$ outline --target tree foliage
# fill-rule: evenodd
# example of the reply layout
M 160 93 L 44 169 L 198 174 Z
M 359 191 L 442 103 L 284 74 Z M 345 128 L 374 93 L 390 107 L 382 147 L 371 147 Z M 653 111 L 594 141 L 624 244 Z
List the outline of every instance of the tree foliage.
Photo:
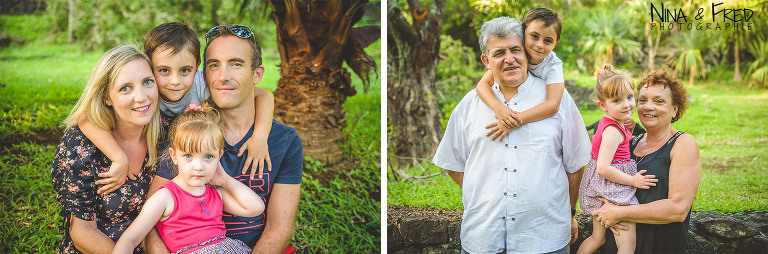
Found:
M 678 73 L 684 73 L 689 75 L 689 86 L 693 86 L 695 77 L 704 77 L 709 70 L 708 65 L 704 60 L 702 55 L 713 49 L 713 46 L 710 42 L 710 37 L 705 33 L 694 29 L 680 33 L 671 40 L 672 47 L 668 59 L 668 61 L 672 63 Z
M 749 81 L 749 86 L 752 87 L 768 88 L 768 41 L 762 38 L 757 40 L 750 43 L 748 49 L 751 54 L 757 56 L 757 59 L 750 64 L 748 69 Z
M 597 9 L 586 22 L 586 30 L 590 32 L 582 39 L 582 53 L 591 56 L 590 61 L 595 70 L 604 64 L 614 64 L 614 60 L 616 53 L 628 56 L 631 62 L 642 54 L 641 44 L 633 38 L 632 30 L 627 19 L 617 11 L 605 9 Z
M 239 7 L 233 0 L 210 1 L 198 0 L 173 0 L 169 1 L 159 0 L 131 1 L 111 0 L 47 0 L 49 18 L 52 20 L 51 32 L 59 42 L 66 40 L 68 18 L 69 14 L 68 1 L 72 1 L 74 5 L 73 22 L 72 31 L 76 41 L 83 44 L 90 49 L 96 48 L 103 49 L 112 47 L 120 43 L 127 42 L 142 43 L 144 35 L 156 26 L 162 23 L 175 21 L 184 23 L 201 35 L 214 25 L 235 23 L 239 20 L 236 14 Z

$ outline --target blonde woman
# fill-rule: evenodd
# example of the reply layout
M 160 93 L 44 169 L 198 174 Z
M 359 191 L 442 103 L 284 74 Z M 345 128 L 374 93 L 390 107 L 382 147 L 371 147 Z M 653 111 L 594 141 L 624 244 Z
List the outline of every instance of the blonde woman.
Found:
M 97 63 L 79 100 L 65 121 L 66 131 L 59 144 L 57 153 L 52 164 L 51 174 L 55 191 L 61 207 L 61 215 L 64 219 L 64 235 L 59 249 L 59 253 L 111 253 L 115 243 L 137 215 L 142 206 L 151 182 L 155 175 L 154 163 L 157 159 L 156 145 L 160 130 L 160 121 L 157 113 L 158 105 L 158 92 L 148 57 L 134 46 L 120 45 L 106 52 Z M 125 184 L 117 191 L 104 195 L 97 194 L 99 174 L 108 171 L 111 162 L 89 139 L 84 136 L 77 125 L 77 117 L 86 114 L 89 121 L 97 127 L 110 131 L 117 142 L 125 151 L 129 159 L 129 172 L 136 176 L 136 180 L 126 179 Z M 138 247 L 135 252 L 144 252 Z

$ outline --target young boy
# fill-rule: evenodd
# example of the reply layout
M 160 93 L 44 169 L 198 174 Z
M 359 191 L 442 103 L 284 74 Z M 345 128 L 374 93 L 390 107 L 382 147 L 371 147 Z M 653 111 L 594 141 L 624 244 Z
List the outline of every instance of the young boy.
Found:
M 546 84 L 546 101 L 523 112 L 515 112 L 499 101 L 494 95 L 491 88 L 495 81 L 490 69 L 478 83 L 476 90 L 478 95 L 484 103 L 494 111 L 499 122 L 486 136 L 496 133 L 491 140 L 495 140 L 498 136 L 500 143 L 511 130 L 525 123 L 541 120 L 557 113 L 564 90 L 564 84 L 562 62 L 552 51 L 559 41 L 562 25 L 556 13 L 546 8 L 537 8 L 528 12 L 523 19 L 522 27 L 524 34 L 524 45 L 529 61 L 528 69 L 532 74 L 545 80 Z M 493 123 L 486 128 L 494 127 Z
M 147 35 L 144 45 L 145 54 L 150 57 L 154 74 L 160 95 L 159 101 L 164 133 L 166 133 L 173 119 L 182 112 L 192 103 L 199 105 L 204 101 L 210 98 L 210 93 L 205 83 L 202 70 L 196 68 L 201 64 L 200 53 L 200 43 L 195 33 L 187 26 L 176 22 L 162 24 L 156 27 Z M 255 87 L 254 94 L 256 113 L 254 129 L 254 134 L 238 153 L 242 155 L 246 149 L 249 157 L 242 170 L 244 174 L 250 165 L 254 164 L 251 174 L 252 179 L 258 166 L 260 179 L 264 168 L 271 170 L 271 162 L 269 158 L 267 143 L 267 138 L 271 128 L 274 102 L 272 93 L 262 88 Z M 97 190 L 98 194 L 107 194 L 119 188 L 125 182 L 128 171 L 129 162 L 126 154 L 107 130 L 100 129 L 91 124 L 85 115 L 78 118 L 78 125 L 86 136 L 113 162 L 109 170 L 98 175 L 104 179 L 96 180 L 96 185 L 104 185 Z M 135 176 L 129 176 L 133 181 Z

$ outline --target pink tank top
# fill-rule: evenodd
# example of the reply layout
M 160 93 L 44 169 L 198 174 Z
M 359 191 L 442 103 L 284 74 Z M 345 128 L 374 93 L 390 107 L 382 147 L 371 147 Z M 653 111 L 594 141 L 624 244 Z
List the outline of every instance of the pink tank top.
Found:
M 212 186 L 206 186 L 205 192 L 199 196 L 192 195 L 181 188 L 171 180 L 161 188 L 166 188 L 171 194 L 174 200 L 174 210 L 166 220 L 160 221 L 156 224 L 157 229 L 164 242 L 169 249 L 171 253 L 175 253 L 187 246 L 199 245 L 184 251 L 190 251 L 201 247 L 208 244 L 215 243 L 222 240 L 226 232 L 225 225 L 222 219 L 223 203 L 219 193 Z M 219 238 L 211 242 L 210 240 L 218 237 Z
M 592 147 L 591 154 L 592 158 L 596 160 L 599 153 L 600 146 L 602 139 L 602 134 L 605 128 L 611 125 L 616 126 L 624 135 L 624 139 L 622 143 L 620 143 L 614 156 L 611 164 L 621 164 L 629 162 L 630 158 L 630 154 L 629 143 L 632 137 L 629 129 L 610 118 L 603 116 L 600 121 L 596 130 L 592 138 Z

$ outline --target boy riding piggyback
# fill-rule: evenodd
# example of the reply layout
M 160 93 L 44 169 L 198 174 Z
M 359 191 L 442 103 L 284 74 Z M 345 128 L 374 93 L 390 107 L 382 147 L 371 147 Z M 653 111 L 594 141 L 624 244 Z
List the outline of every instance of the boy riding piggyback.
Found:
M 515 112 L 494 96 L 492 89 L 494 78 L 490 70 L 486 72 L 482 79 L 478 82 L 476 90 L 478 95 L 487 106 L 493 110 L 499 122 L 487 126 L 490 130 L 487 135 L 495 134 L 492 138 L 494 140 L 498 137 L 500 141 L 511 131 L 523 124 L 544 119 L 557 113 L 564 90 L 564 83 L 562 62 L 552 50 L 559 42 L 562 24 L 557 14 L 546 8 L 537 8 L 528 12 L 524 17 L 522 25 L 524 36 L 524 46 L 528 59 L 528 69 L 533 75 L 545 80 L 546 86 L 546 101 L 522 112 Z

